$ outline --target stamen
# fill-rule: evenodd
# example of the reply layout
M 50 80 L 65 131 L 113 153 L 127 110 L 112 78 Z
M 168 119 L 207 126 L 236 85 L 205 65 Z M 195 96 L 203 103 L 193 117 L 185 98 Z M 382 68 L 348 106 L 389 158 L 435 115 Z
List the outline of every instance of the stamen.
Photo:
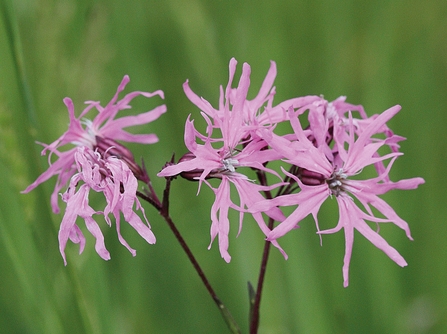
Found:
M 339 196 L 341 192 L 345 191 L 344 186 L 344 182 L 347 178 L 348 176 L 347 174 L 343 172 L 343 168 L 333 172 L 330 178 L 326 180 L 326 182 L 333 195 L 338 196 Z
M 225 170 L 229 170 L 231 172 L 235 172 L 235 167 L 234 165 L 239 163 L 240 162 L 236 159 L 228 158 L 227 159 L 223 159 L 222 161 Z

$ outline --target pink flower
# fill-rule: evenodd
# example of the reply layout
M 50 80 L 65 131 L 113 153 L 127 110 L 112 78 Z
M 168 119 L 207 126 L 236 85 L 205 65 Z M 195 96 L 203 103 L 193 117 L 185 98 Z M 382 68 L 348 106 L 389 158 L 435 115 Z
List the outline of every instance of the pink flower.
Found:
M 216 198 L 211 210 L 211 244 L 217 235 L 219 239 L 219 249 L 222 257 L 228 263 L 231 258 L 228 252 L 228 244 L 229 223 L 228 214 L 229 208 L 240 211 L 239 232 L 241 228 L 245 208 L 250 206 L 258 200 L 264 199 L 261 192 L 270 190 L 284 183 L 279 183 L 268 187 L 256 184 L 245 175 L 236 170 L 245 167 L 251 168 L 275 174 L 275 172 L 263 166 L 266 162 L 279 159 L 279 155 L 273 150 L 265 149 L 266 143 L 258 139 L 250 141 L 239 147 L 239 142 L 237 147 L 231 144 L 231 138 L 235 138 L 233 132 L 238 133 L 240 126 L 227 126 L 229 131 L 221 131 L 224 135 L 223 141 L 219 148 L 214 148 L 212 144 L 213 140 L 198 133 L 193 124 L 188 118 L 185 127 L 185 144 L 189 151 L 177 164 L 167 166 L 157 175 L 161 177 L 173 176 L 181 174 L 188 179 L 199 181 L 199 191 L 203 181 L 214 191 Z M 257 212 L 253 216 L 261 229 L 266 235 L 270 232 L 261 213 Z M 278 208 L 270 208 L 264 211 L 267 215 L 276 220 L 281 220 L 285 218 Z M 230 197 L 230 183 L 235 186 L 240 199 L 240 205 L 234 204 Z M 210 178 L 220 179 L 220 185 L 216 189 L 206 180 Z M 204 140 L 204 144 L 197 144 L 196 139 Z M 224 123 L 231 123 L 232 118 L 226 118 Z M 271 242 L 282 251 L 277 242 Z M 203 116 L 209 121 L 208 116 Z
M 334 115 L 333 130 L 335 143 L 330 155 L 326 153 L 328 146 L 324 145 L 319 146 L 309 140 L 308 135 L 302 128 L 298 120 L 298 112 L 289 109 L 290 119 L 296 139 L 290 140 L 264 131 L 264 139 L 290 163 L 298 167 L 297 175 L 285 172 L 290 178 L 297 182 L 301 189 L 299 193 L 280 196 L 270 200 L 261 201 L 252 207 L 250 211 L 264 211 L 273 207 L 298 205 L 295 211 L 270 232 L 267 239 L 276 240 L 296 227 L 302 219 L 312 213 L 319 234 L 329 234 L 344 229 L 345 235 L 345 254 L 343 270 L 344 286 L 348 286 L 348 273 L 354 238 L 354 228 L 401 266 L 408 265 L 403 257 L 381 237 L 379 233 L 370 228 L 366 221 L 377 223 L 391 222 L 405 231 L 408 238 L 412 240 L 408 224 L 398 216 L 390 206 L 377 196 L 393 189 L 414 189 L 425 181 L 420 177 L 393 182 L 389 181 L 388 174 L 394 162 L 402 153 L 394 151 L 381 157 L 378 153 L 379 148 L 388 143 L 387 139 L 378 140 L 371 137 L 381 129 L 385 129 L 385 123 L 400 110 L 400 106 L 394 106 L 368 122 L 370 123 L 360 131 L 355 141 L 355 123 L 350 115 L 348 123 L 340 122 L 339 115 Z M 339 208 L 339 222 L 335 228 L 320 231 L 317 216 L 320 207 L 327 197 L 336 197 Z M 365 167 L 386 160 L 390 160 L 385 169 L 374 179 L 361 180 L 353 179 L 350 177 L 360 174 Z M 365 212 L 356 205 L 352 195 L 362 204 Z M 384 218 L 375 217 L 372 207 L 381 213 Z M 346 125 L 349 129 L 346 138 Z
M 231 258 L 228 252 L 228 235 L 230 226 L 228 214 L 230 208 L 240 211 L 239 233 L 241 229 L 244 211 L 256 202 L 264 199 L 262 193 L 284 184 L 280 182 L 271 186 L 258 185 L 242 172 L 243 167 L 273 174 L 279 177 L 277 173 L 265 167 L 265 163 L 279 159 L 280 155 L 275 151 L 267 148 L 266 142 L 259 137 L 258 131 L 261 127 L 270 132 L 277 122 L 287 120 L 284 105 L 296 107 L 303 103 L 309 103 L 319 97 L 309 97 L 290 100 L 275 107 L 272 106 L 275 90 L 272 86 L 276 75 L 276 66 L 273 62 L 257 96 L 252 100 L 247 99 L 248 90 L 250 85 L 250 66 L 244 62 L 242 73 L 237 88 L 231 88 L 237 63 L 233 57 L 230 61 L 229 70 L 229 80 L 224 93 L 222 86 L 219 102 L 219 106 L 216 110 L 209 102 L 199 97 L 190 89 L 188 81 L 183 85 L 185 93 L 190 100 L 201 109 L 204 118 L 207 124 L 206 135 L 202 134 L 195 129 L 193 121 L 188 117 L 186 122 L 184 138 L 186 146 L 189 152 L 182 157 L 178 164 L 165 167 L 157 176 L 164 177 L 180 175 L 188 179 L 199 181 L 199 192 L 203 181 L 214 191 L 216 198 L 211 210 L 211 244 L 218 235 L 220 255 L 228 262 Z M 252 214 L 262 231 L 266 235 L 270 232 L 260 211 Z M 279 221 L 284 219 L 282 212 L 276 208 L 269 208 L 263 212 L 269 217 Z M 230 184 L 236 188 L 240 201 L 239 205 L 233 203 L 230 194 Z M 220 179 L 220 185 L 215 189 L 209 182 L 210 177 Z M 272 241 L 274 245 L 279 248 L 278 242 Z M 218 136 L 212 136 L 218 131 Z
M 82 252 L 85 244 L 85 239 L 81 231 L 75 222 L 78 215 L 85 220 L 87 228 L 96 238 L 96 250 L 102 258 L 108 260 L 110 256 L 104 245 L 104 239 L 98 226 L 93 218 L 93 214 L 100 214 L 104 215 L 106 222 L 111 225 L 108 215 L 112 213 L 115 218 L 119 241 L 135 256 L 135 252 L 122 237 L 120 231 L 120 212 L 122 212 L 125 220 L 146 240 L 150 243 L 155 243 L 155 238 L 151 231 L 143 210 L 136 196 L 137 184 L 137 177 L 144 180 L 145 174 L 135 162 L 131 152 L 116 141 L 134 142 L 146 144 L 154 143 L 159 140 L 155 134 L 138 135 L 129 133 L 123 129 L 131 126 L 145 124 L 153 121 L 167 110 L 164 104 L 150 111 L 134 116 L 126 116 L 116 119 L 117 113 L 122 110 L 132 108 L 129 104 L 133 98 L 140 95 L 149 98 L 157 95 L 164 99 L 162 90 L 151 93 L 137 91 L 126 95 L 119 101 L 118 96 L 130 80 L 126 74 L 111 101 L 103 108 L 99 102 L 87 101 L 88 106 L 76 118 L 71 98 L 65 98 L 64 102 L 68 109 L 70 122 L 68 130 L 59 138 L 49 145 L 43 144 L 42 156 L 49 152 L 49 168 L 22 192 L 27 193 L 53 176 L 57 176 L 56 184 L 51 197 L 51 205 L 54 213 L 59 213 L 58 194 L 68 183 L 68 188 L 62 196 L 63 201 L 67 203 L 66 209 L 59 233 L 60 250 L 66 264 L 64 249 L 68 239 L 80 244 L 80 252 Z M 90 190 L 103 193 L 107 202 L 104 212 L 96 211 L 88 205 L 88 196 Z M 84 118 L 91 109 L 96 109 L 98 113 L 92 121 Z M 144 224 L 133 209 L 133 204 L 144 213 Z M 75 146 L 61 153 L 60 148 L 68 144 Z M 57 160 L 52 163 L 50 158 L 53 154 L 57 156 Z
M 145 124 L 149 123 L 153 121 L 166 111 L 166 106 L 162 105 L 150 111 L 134 116 L 127 116 L 115 119 L 118 111 L 132 108 L 129 104 L 132 99 L 139 95 L 149 98 L 157 95 L 164 99 L 163 91 L 157 91 L 153 93 L 141 92 L 138 91 L 127 94 L 121 100 L 117 101 L 118 95 L 125 87 L 129 81 L 129 77 L 126 75 L 118 87 L 117 91 L 110 102 L 103 108 L 99 102 L 87 101 L 88 106 L 84 109 L 78 118 L 75 117 L 73 101 L 69 98 L 65 98 L 64 101 L 68 109 L 70 122 L 68 130 L 59 138 L 49 145 L 43 144 L 44 148 L 40 154 L 44 155 L 49 151 L 50 153 L 48 159 L 50 167 L 43 173 L 30 185 L 22 193 L 27 193 L 56 174 L 58 177 L 54 190 L 51 197 L 51 204 L 54 213 L 59 213 L 58 199 L 58 195 L 61 190 L 76 171 L 74 160 L 75 147 L 63 152 L 59 152 L 59 148 L 70 143 L 76 146 L 84 146 L 94 149 L 99 145 L 98 140 L 103 143 L 107 140 L 114 143 L 101 148 L 104 152 L 112 147 L 123 147 L 115 140 L 148 144 L 157 142 L 159 138 L 154 134 L 150 134 L 138 135 L 129 133 L 123 129 L 131 126 Z M 92 121 L 83 118 L 93 108 L 97 108 L 98 114 Z M 54 163 L 50 163 L 52 154 L 58 155 L 58 159 Z

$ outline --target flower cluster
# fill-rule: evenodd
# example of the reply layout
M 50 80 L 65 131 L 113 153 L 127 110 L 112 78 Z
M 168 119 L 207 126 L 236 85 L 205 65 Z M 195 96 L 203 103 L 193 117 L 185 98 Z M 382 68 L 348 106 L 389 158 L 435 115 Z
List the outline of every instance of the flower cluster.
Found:
M 218 236 L 220 252 L 225 261 L 230 262 L 228 235 L 230 226 L 228 215 L 230 207 L 240 212 L 239 232 L 245 212 L 252 214 L 267 239 L 284 253 L 277 243 L 277 239 L 297 227 L 300 221 L 311 214 L 316 222 L 317 232 L 321 235 L 344 230 L 346 243 L 343 271 L 344 286 L 348 286 L 348 271 L 353 246 L 354 230 L 357 230 L 400 266 L 406 266 L 405 260 L 380 234 L 368 225 L 367 221 L 375 223 L 391 222 L 405 231 L 411 240 L 408 224 L 398 216 L 392 208 L 378 196 L 394 189 L 413 189 L 425 181 L 421 178 L 415 178 L 393 182 L 389 179 L 389 172 L 397 157 L 401 155 L 398 143 L 405 138 L 393 134 L 386 124 L 401 108 L 396 105 L 379 115 L 367 116 L 362 106 L 349 104 L 343 96 L 330 103 L 320 96 L 307 96 L 290 99 L 273 106 L 274 89 L 273 82 L 276 76 L 276 66 L 273 61 L 257 96 L 250 101 L 247 97 L 250 81 L 250 65 L 244 64 L 237 88 L 232 88 L 237 61 L 232 59 L 229 66 L 229 80 L 225 90 L 221 86 L 219 105 L 217 109 L 204 99 L 199 97 L 191 90 L 187 81 L 184 85 L 185 94 L 200 110 L 207 125 L 205 134 L 198 132 L 190 115 L 186 121 L 184 139 L 188 151 L 176 164 L 168 165 L 157 175 L 165 177 L 180 175 L 186 179 L 199 181 L 199 190 L 203 182 L 215 192 L 215 201 L 211 209 L 211 242 Z M 320 231 L 317 216 L 322 203 L 329 198 L 335 198 L 339 207 L 339 221 L 335 228 Z M 282 122 L 289 122 L 293 131 L 286 134 L 276 134 L 275 126 Z M 361 179 L 363 168 L 374 165 L 377 177 Z M 289 167 L 276 171 L 266 166 L 273 161 L 281 161 Z M 234 204 L 230 195 L 230 185 L 235 186 L 240 202 Z M 246 171 L 254 169 L 259 177 L 260 185 L 249 178 Z M 280 207 L 293 205 L 297 208 L 286 218 Z M 279 178 L 276 184 L 267 185 L 267 173 Z M 265 216 L 280 223 L 275 227 L 269 227 L 264 220 Z M 215 189 L 210 182 L 211 177 L 221 181 Z M 309 124 L 305 129 L 301 124 L 304 120 Z M 381 218 L 374 214 L 373 209 L 381 213 Z M 274 188 L 278 188 L 276 196 L 271 195 Z M 357 113 L 359 117 L 355 118 L 353 113 Z M 388 153 L 382 154 L 386 147 Z M 307 120 L 303 119 L 307 113 Z
M 136 253 L 123 238 L 120 231 L 120 214 L 149 243 L 155 243 L 155 237 L 145 216 L 144 211 L 136 195 L 138 179 L 148 181 L 147 173 L 136 164 L 130 151 L 116 140 L 146 144 L 151 144 L 159 141 L 155 134 L 136 135 L 125 131 L 127 127 L 149 123 L 156 119 L 167 110 L 164 104 L 150 111 L 134 116 L 115 118 L 119 111 L 132 108 L 129 104 L 135 97 L 141 95 L 148 98 L 155 96 L 164 97 L 162 90 L 151 93 L 137 91 L 128 94 L 118 101 L 118 94 L 123 91 L 130 78 L 125 76 L 110 102 L 104 108 L 99 102 L 87 101 L 87 107 L 76 118 L 72 100 L 65 97 L 64 102 L 68 109 L 70 123 L 68 129 L 60 138 L 48 145 L 43 144 L 42 156 L 49 152 L 48 160 L 50 167 L 22 192 L 27 193 L 53 176 L 58 176 L 51 198 L 51 204 L 54 214 L 59 212 L 58 196 L 61 190 L 68 185 L 61 198 L 67 205 L 58 236 L 61 254 L 66 265 L 65 249 L 68 239 L 75 243 L 80 243 L 80 254 L 85 247 L 85 237 L 76 223 L 78 216 L 84 219 L 87 229 L 96 239 L 96 251 L 105 261 L 111 258 L 105 246 L 103 234 L 92 215 L 98 214 L 103 215 L 107 223 L 111 227 L 110 212 L 114 217 L 119 240 L 134 256 Z M 89 204 L 89 194 L 90 190 L 104 194 L 107 204 L 103 211 L 95 211 Z M 86 114 L 95 109 L 98 113 L 93 120 L 85 119 Z M 134 207 L 142 211 L 144 221 L 134 212 Z M 60 152 L 60 148 L 68 144 L 75 145 L 70 149 Z M 52 154 L 57 155 L 57 161 L 51 162 Z
M 267 240 L 287 258 L 286 254 L 278 244 L 278 239 L 297 227 L 306 216 L 313 215 L 318 235 L 334 233 L 343 229 L 345 236 L 345 252 L 343 270 L 344 286 L 348 285 L 348 274 L 355 229 L 400 266 L 407 265 L 404 259 L 379 233 L 379 223 L 392 223 L 403 229 L 410 240 L 411 236 L 408 224 L 379 196 L 393 189 L 414 189 L 425 181 L 420 177 L 392 182 L 389 175 L 394 162 L 401 154 L 399 144 L 404 138 L 394 134 L 386 123 L 400 111 L 400 106 L 392 107 L 382 113 L 368 117 L 362 106 L 347 103 L 343 96 L 330 103 L 320 96 L 308 96 L 292 98 L 274 105 L 276 66 L 273 60 L 257 95 L 252 99 L 248 99 L 251 69 L 245 62 L 237 87 L 232 87 L 238 61 L 232 58 L 229 65 L 229 79 L 225 89 L 220 86 L 220 97 L 217 108 L 193 92 L 187 80 L 182 87 L 190 101 L 199 108 L 207 126 L 205 132 L 198 131 L 191 116 L 186 119 L 184 139 L 188 152 L 176 163 L 168 163 L 157 175 L 170 179 L 178 175 L 199 183 L 198 194 L 204 183 L 215 193 L 215 200 L 210 212 L 211 228 L 211 245 L 217 236 L 221 256 L 228 263 L 231 259 L 229 252 L 230 208 L 239 212 L 239 235 L 246 213 L 252 216 Z M 76 223 L 78 217 L 84 219 L 87 228 L 96 240 L 96 252 L 107 261 L 111 256 L 105 246 L 103 234 L 92 215 L 103 215 L 108 225 L 112 225 L 109 214 L 114 216 L 119 241 L 135 256 L 135 252 L 122 237 L 120 227 L 121 216 L 149 243 L 155 243 L 155 238 L 137 196 L 138 179 L 151 187 L 150 179 L 145 170 L 136 163 L 131 152 L 117 141 L 151 144 L 159 140 L 154 134 L 137 135 L 126 132 L 124 128 L 151 122 L 167 111 L 164 105 L 136 116 L 115 117 L 119 111 L 131 108 L 129 102 L 138 95 L 149 98 L 157 95 L 164 99 L 163 92 L 131 92 L 118 101 L 118 96 L 130 79 L 125 76 L 112 99 L 104 108 L 97 102 L 89 101 L 79 117 L 75 116 L 73 103 L 69 98 L 63 99 L 68 109 L 70 122 L 68 130 L 52 144 L 44 145 L 43 155 L 49 152 L 49 168 L 23 192 L 28 192 L 53 176 L 58 176 L 51 198 L 53 212 L 59 212 L 58 196 L 61 190 L 67 187 L 61 198 L 67 204 L 59 233 L 60 251 L 65 262 L 65 249 L 68 239 L 80 245 L 80 253 L 85 247 L 85 237 Z M 322 231 L 317 220 L 320 208 L 327 199 L 336 200 L 339 210 L 338 225 Z M 103 194 L 107 203 L 103 211 L 97 211 L 89 205 L 89 191 Z M 168 207 L 165 198 L 161 204 L 155 194 L 147 196 L 140 194 L 161 212 Z M 291 129 L 290 133 L 278 133 L 278 123 L 285 123 Z M 99 114 L 91 121 L 84 118 L 94 108 Z M 281 208 L 294 205 L 293 212 L 286 216 Z M 75 145 L 71 149 L 60 151 L 67 144 Z M 377 229 L 371 228 L 368 222 L 376 225 Z M 371 169 L 376 174 L 369 178 Z M 54 154 L 58 158 L 51 163 Z M 142 218 L 134 210 L 140 210 Z

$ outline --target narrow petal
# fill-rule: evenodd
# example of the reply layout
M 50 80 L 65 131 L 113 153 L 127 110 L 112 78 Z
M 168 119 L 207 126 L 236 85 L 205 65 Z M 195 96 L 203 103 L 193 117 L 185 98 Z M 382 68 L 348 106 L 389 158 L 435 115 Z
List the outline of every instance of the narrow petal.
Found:
M 265 78 L 257 95 L 253 100 L 249 101 L 251 108 L 256 109 L 255 112 L 257 112 L 257 109 L 262 105 L 263 105 L 270 94 L 272 90 L 273 84 L 276 77 L 277 71 L 276 64 L 274 61 L 270 61 L 270 67 Z
M 397 105 L 385 111 L 381 114 L 371 123 L 368 126 L 360 135 L 353 145 L 350 145 L 349 150 L 348 157 L 345 163 L 345 169 L 351 168 L 351 164 L 354 164 L 362 155 L 364 149 L 370 140 L 372 135 L 376 133 L 378 129 L 382 127 L 385 123 L 393 117 L 400 111 L 401 107 Z
M 183 85 L 183 89 L 185 93 L 185 94 L 192 103 L 196 105 L 199 109 L 207 113 L 209 116 L 214 117 L 216 113 L 216 112 L 212 106 L 206 101 L 201 98 L 196 94 L 193 92 L 189 86 L 189 81 L 187 80 Z
M 381 236 L 369 227 L 369 226 L 362 218 L 355 227 L 360 233 L 364 236 L 376 247 L 381 250 L 392 260 L 397 264 L 402 267 L 407 266 L 407 263 L 404 258 L 400 255 L 398 251 L 388 244 L 388 242 Z
M 233 103 L 233 109 L 234 111 L 242 114 L 242 111 L 244 107 L 245 102 L 247 98 L 248 91 L 250 86 L 250 78 L 251 70 L 250 66 L 246 63 L 244 63 L 243 66 L 242 72 L 237 89 L 236 94 L 236 99 Z
M 380 212 L 390 221 L 405 231 L 406 234 L 409 239 L 413 241 L 408 223 L 398 216 L 392 207 L 382 199 L 377 196 L 373 193 L 369 192 L 365 190 L 361 192 L 355 194 L 355 195 L 365 207 L 370 204 L 376 208 Z
M 136 255 L 136 250 L 131 247 L 123 237 L 121 233 L 121 229 L 120 212 L 118 211 L 114 213 L 116 228 L 118 239 L 123 246 L 127 248 L 130 253 L 135 257 Z
M 228 216 L 228 211 L 231 203 L 230 198 L 230 194 L 229 183 L 228 179 L 224 177 L 219 187 L 215 192 L 216 198 L 211 209 L 211 217 L 212 223 L 210 232 L 211 236 L 211 242 L 208 249 L 210 249 L 212 243 L 216 236 L 218 236 L 219 246 L 220 253 L 222 258 L 229 264 L 231 257 L 228 252 L 229 241 L 228 240 L 228 235 L 230 227 Z
M 90 216 L 86 216 L 84 220 L 85 220 L 86 226 L 90 233 L 95 237 L 96 241 L 95 245 L 95 249 L 98 254 L 102 258 L 105 260 L 110 260 L 110 254 L 107 250 L 105 246 L 104 239 L 104 237 L 98 225 L 94 219 Z
M 128 142 L 134 142 L 146 144 L 150 144 L 157 141 L 156 135 L 151 134 L 139 135 L 128 133 L 122 129 L 131 126 L 146 124 L 151 122 L 159 118 L 167 110 L 165 105 L 161 105 L 152 110 L 151 111 L 133 116 L 122 117 L 117 120 L 108 123 L 101 128 L 100 132 L 104 138 L 114 138 L 114 140 L 120 140 Z
M 74 148 L 70 150 L 62 153 L 59 158 L 59 159 L 49 166 L 49 168 L 44 172 L 31 184 L 24 190 L 23 189 L 22 193 L 27 193 L 34 189 L 40 184 L 46 181 L 53 176 L 59 174 L 63 170 L 68 169 L 72 166 L 74 162 L 74 158 L 73 156 L 76 149 Z
M 301 190 L 294 198 L 298 206 L 293 213 L 292 213 L 282 222 L 269 233 L 267 240 L 274 240 L 284 235 L 296 227 L 300 221 L 310 214 L 318 212 L 320 207 L 328 196 L 328 190 L 327 185 L 317 186 L 309 187 L 305 190 Z M 281 201 L 281 195 L 276 202 L 278 205 L 282 206 Z
M 79 254 L 83 254 L 82 253 L 85 247 L 86 241 L 86 239 L 82 232 L 80 228 L 75 224 L 71 230 L 69 236 L 69 240 L 76 244 L 79 244 Z

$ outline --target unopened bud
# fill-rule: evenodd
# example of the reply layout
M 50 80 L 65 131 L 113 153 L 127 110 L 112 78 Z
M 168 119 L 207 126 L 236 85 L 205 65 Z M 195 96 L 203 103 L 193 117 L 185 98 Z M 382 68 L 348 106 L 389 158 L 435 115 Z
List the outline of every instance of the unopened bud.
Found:
M 308 170 L 303 168 L 299 168 L 298 173 L 298 177 L 301 181 L 303 184 L 311 186 L 320 185 L 324 183 L 325 182 L 325 178 L 322 174 Z

